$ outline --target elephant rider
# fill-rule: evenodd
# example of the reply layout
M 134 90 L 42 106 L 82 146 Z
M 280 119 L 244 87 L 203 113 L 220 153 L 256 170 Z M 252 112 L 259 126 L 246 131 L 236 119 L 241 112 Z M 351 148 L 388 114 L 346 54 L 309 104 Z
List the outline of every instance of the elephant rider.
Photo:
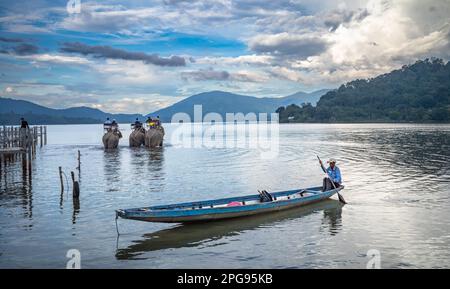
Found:
M 165 134 L 164 129 L 159 118 L 159 116 L 157 116 L 157 127 L 155 127 L 163 133 L 163 135 Z
M 137 117 L 134 123 L 134 128 L 136 129 L 140 129 L 142 126 L 142 124 L 138 119 Z
M 149 128 L 152 129 L 156 127 L 157 126 L 156 123 L 157 120 L 155 119 L 153 119 L 150 117 L 149 116 L 146 122 Z
M 104 129 L 109 130 L 111 129 L 112 123 L 109 117 L 108 117 L 104 123 Z
M 161 126 L 161 123 L 160 118 L 161 117 L 157 116 L 155 121 L 156 125 L 157 126 Z
M 115 119 L 113 119 L 111 125 L 111 126 L 113 130 L 117 130 L 118 128 L 118 124 Z

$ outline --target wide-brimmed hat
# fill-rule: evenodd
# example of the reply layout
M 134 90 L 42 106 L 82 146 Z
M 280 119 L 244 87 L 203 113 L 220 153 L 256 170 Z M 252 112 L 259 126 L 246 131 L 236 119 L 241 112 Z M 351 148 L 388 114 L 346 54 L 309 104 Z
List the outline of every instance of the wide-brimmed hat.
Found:
M 336 163 L 336 160 L 332 158 L 328 160 L 327 163 Z

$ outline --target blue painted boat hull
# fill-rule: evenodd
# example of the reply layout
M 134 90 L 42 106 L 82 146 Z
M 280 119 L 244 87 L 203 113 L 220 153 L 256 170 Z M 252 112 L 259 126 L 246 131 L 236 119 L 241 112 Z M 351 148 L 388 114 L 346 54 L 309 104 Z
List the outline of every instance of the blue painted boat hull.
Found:
M 343 185 L 339 188 L 324 192 L 321 192 L 321 187 L 317 187 L 277 192 L 271 194 L 275 199 L 270 202 L 260 202 L 260 196 L 257 194 L 238 197 L 204 201 L 174 204 L 168 205 L 116 210 L 116 215 L 122 218 L 128 219 L 151 222 L 180 223 L 191 222 L 202 222 L 222 219 L 242 217 L 247 216 L 284 210 L 302 206 L 328 199 L 339 191 L 343 189 Z M 231 205 L 234 203 L 240 203 L 240 205 Z

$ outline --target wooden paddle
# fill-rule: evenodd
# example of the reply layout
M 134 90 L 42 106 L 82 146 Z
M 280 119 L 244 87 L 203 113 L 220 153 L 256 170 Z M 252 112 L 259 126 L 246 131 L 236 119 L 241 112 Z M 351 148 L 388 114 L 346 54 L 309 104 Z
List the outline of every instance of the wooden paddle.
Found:
M 337 189 L 335 185 L 333 180 L 330 177 L 321 160 L 318 155 L 316 155 L 318 159 L 322 169 L 327 176 L 327 177 L 330 181 L 335 190 L 336 189 Z M 347 203 L 343 197 L 339 192 L 337 192 L 339 201 L 344 204 L 348 204 Z

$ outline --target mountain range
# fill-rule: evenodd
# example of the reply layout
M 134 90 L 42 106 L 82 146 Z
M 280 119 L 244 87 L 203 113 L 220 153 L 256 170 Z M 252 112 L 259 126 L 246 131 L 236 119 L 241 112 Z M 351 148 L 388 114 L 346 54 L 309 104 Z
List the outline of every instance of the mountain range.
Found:
M 133 122 L 137 117 L 142 118 L 142 114 L 116 114 L 106 113 L 98 109 L 86 107 L 76 107 L 64 109 L 54 109 L 39 105 L 28 101 L 5 98 L 0 98 L 0 124 L 5 125 L 11 125 L 18 124 L 20 117 L 23 117 L 28 120 L 30 124 L 78 124 L 101 123 L 108 117 L 122 123 L 126 122 L 128 123 Z
M 202 105 L 202 112 L 203 116 L 212 112 L 220 114 L 224 120 L 226 113 L 242 113 L 246 114 L 251 112 L 256 113 L 274 113 L 277 107 L 293 104 L 300 105 L 304 103 L 310 103 L 315 106 L 321 96 L 331 90 L 323 89 L 311 93 L 299 92 L 285 97 L 275 98 L 260 98 L 252 96 L 240 95 L 222 91 L 214 91 L 197 94 L 187 98 L 166 108 L 153 112 L 148 116 L 159 116 L 162 121 L 166 122 L 170 122 L 172 117 L 175 113 L 183 112 L 188 114 L 193 121 L 194 117 L 194 105 Z
M 220 114 L 224 117 L 226 113 L 236 113 L 240 112 L 245 113 L 251 112 L 258 113 L 262 112 L 271 113 L 275 111 L 277 107 L 292 104 L 310 103 L 315 105 L 322 95 L 329 91 L 324 89 L 310 93 L 300 92 L 285 97 L 275 98 L 261 98 L 236 94 L 220 91 L 214 91 L 197 94 L 187 98 L 166 108 L 147 114 L 150 116 L 160 116 L 161 120 L 165 122 L 169 122 L 173 114 L 179 112 L 184 112 L 189 114 L 193 120 L 193 111 L 194 105 L 203 105 L 203 115 L 209 112 L 215 112 Z M 104 112 L 98 109 L 86 107 L 76 107 L 64 109 L 54 109 L 43 106 L 27 101 L 0 97 L 0 125 L 10 125 L 19 123 L 20 117 L 24 117 L 28 120 L 30 124 L 78 124 L 101 123 L 108 117 L 111 119 L 115 119 L 120 123 L 131 123 L 137 118 L 143 120 L 145 116 L 138 114 L 113 114 Z

